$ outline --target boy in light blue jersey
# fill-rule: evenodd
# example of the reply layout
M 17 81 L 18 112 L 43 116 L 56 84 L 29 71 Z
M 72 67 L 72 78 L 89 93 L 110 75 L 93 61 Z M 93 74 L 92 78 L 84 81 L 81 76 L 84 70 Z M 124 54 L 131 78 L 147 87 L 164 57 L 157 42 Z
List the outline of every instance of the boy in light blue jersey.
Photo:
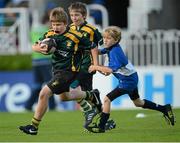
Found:
M 175 121 L 172 109 L 170 104 L 164 105 L 159 105 L 145 99 L 141 100 L 138 91 L 137 83 L 138 85 L 138 75 L 134 67 L 125 55 L 119 43 L 121 39 L 121 29 L 115 26 L 110 26 L 104 30 L 103 35 L 104 49 L 99 50 L 99 54 L 107 54 L 109 63 L 108 66 L 91 65 L 89 69 L 89 72 L 98 71 L 106 75 L 112 74 L 118 79 L 119 83 L 117 87 L 105 96 L 104 101 L 103 112 L 102 112 L 99 124 L 94 126 L 88 127 L 88 130 L 95 133 L 101 133 L 105 132 L 105 125 L 110 115 L 110 105 L 113 100 L 122 95 L 127 94 L 128 94 L 131 100 L 132 100 L 136 107 L 140 107 L 155 110 L 162 112 L 164 116 L 171 125 L 175 125 Z

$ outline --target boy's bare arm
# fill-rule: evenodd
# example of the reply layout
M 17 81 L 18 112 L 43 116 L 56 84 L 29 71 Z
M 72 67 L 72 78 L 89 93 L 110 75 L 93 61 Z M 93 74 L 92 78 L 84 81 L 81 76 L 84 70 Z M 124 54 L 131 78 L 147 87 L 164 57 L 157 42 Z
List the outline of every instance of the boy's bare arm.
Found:
M 98 48 L 97 47 L 92 49 L 91 48 L 91 52 L 93 60 L 93 65 L 98 65 L 99 64 L 98 53 Z

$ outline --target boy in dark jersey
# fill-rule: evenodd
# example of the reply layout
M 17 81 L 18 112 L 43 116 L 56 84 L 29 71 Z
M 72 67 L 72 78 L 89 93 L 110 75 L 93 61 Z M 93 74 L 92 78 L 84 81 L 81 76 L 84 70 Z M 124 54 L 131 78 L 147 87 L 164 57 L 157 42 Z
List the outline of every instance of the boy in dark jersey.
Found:
M 95 133 L 101 133 L 105 132 L 105 125 L 110 115 L 110 106 L 112 101 L 122 95 L 127 94 L 128 94 L 131 100 L 132 100 L 136 107 L 141 107 L 143 108 L 155 110 L 161 112 L 171 125 L 175 125 L 175 121 L 172 109 L 170 104 L 162 105 L 160 105 L 145 99 L 141 100 L 138 91 L 137 83 L 138 85 L 138 75 L 134 67 L 125 55 L 119 43 L 121 39 L 121 31 L 119 27 L 114 26 L 110 26 L 104 30 L 103 35 L 104 48 L 100 50 L 99 51 L 100 54 L 107 54 L 108 56 L 108 62 L 109 60 L 108 66 L 102 66 L 94 65 L 90 66 L 89 70 L 90 72 L 94 71 L 98 71 L 106 75 L 112 74 L 117 78 L 119 82 L 118 86 L 105 96 L 104 101 L 103 112 L 102 112 L 99 124 L 92 127 L 89 127 L 88 130 Z
M 40 122 L 46 112 L 48 104 L 48 98 L 54 94 L 60 94 L 64 92 L 68 94 L 69 100 L 79 100 L 85 98 L 93 102 L 98 103 L 100 99 L 98 94 L 92 92 L 75 90 L 69 92 L 69 87 L 73 80 L 74 81 L 79 71 L 81 64 L 82 58 L 82 54 L 83 50 L 88 49 L 92 49 L 97 46 L 91 42 L 80 33 L 71 29 L 67 27 L 68 21 L 68 17 L 66 12 L 60 7 L 53 9 L 50 14 L 50 19 L 52 30 L 50 30 L 46 33 L 44 35 L 41 39 L 42 40 L 46 38 L 53 38 L 56 42 L 56 49 L 52 55 L 53 77 L 41 90 L 39 94 L 38 104 L 33 117 L 31 124 L 24 126 L 20 126 L 19 129 L 25 133 L 33 135 L 37 135 Z M 40 42 L 33 45 L 32 48 L 34 51 L 39 52 L 44 54 L 48 54 L 48 48 L 50 48 L 46 44 L 42 46 Z
M 98 29 L 94 26 L 90 24 L 86 21 L 87 15 L 87 11 L 86 4 L 85 4 L 81 2 L 75 2 L 71 4 L 68 9 L 69 11 L 69 13 L 72 23 L 70 26 L 70 28 L 79 32 L 80 32 L 92 42 L 96 44 L 97 45 L 103 45 L 102 36 Z M 84 91 L 89 91 L 93 89 L 92 84 L 93 86 L 93 74 L 95 73 L 89 73 L 88 70 L 91 64 L 92 65 L 98 65 L 98 48 L 94 48 L 92 49 L 88 49 L 83 51 L 83 57 L 81 65 L 80 71 L 75 81 L 71 84 L 71 88 L 78 88 Z M 99 106 L 94 105 L 98 108 L 94 108 L 89 102 L 84 99 L 82 99 L 77 101 L 78 103 L 81 107 L 83 112 L 84 112 L 85 120 L 84 127 L 87 128 L 87 126 L 91 123 L 94 116 L 96 116 L 97 113 L 101 113 L 102 111 L 102 105 L 101 103 L 97 105 Z M 66 101 L 68 98 L 67 96 L 63 95 L 64 96 L 60 96 L 62 101 Z M 107 127 L 113 127 L 107 124 Z M 108 123 L 111 123 L 112 125 L 112 120 Z

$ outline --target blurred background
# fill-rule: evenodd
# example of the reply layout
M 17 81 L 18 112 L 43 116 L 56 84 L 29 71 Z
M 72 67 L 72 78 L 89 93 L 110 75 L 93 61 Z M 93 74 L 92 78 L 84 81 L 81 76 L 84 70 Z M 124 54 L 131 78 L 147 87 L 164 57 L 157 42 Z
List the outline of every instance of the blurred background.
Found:
M 108 0 L 80 0 L 88 5 L 88 16 L 87 21 L 99 28 L 100 32 L 104 28 L 110 25 L 115 25 L 121 27 L 122 31 L 122 39 L 120 43 L 128 57 L 135 66 L 139 74 L 139 90 L 142 97 L 160 104 L 165 104 L 170 103 L 175 108 L 180 108 L 180 87 L 180 65 L 180 18 L 177 11 L 180 9 L 180 0 L 120 0 L 116 1 Z M 68 5 L 77 0 L 0 0 L 0 112 L 22 112 L 26 110 L 25 105 L 30 97 L 33 89 L 37 86 L 35 83 L 33 71 L 33 62 L 34 55 L 31 50 L 31 45 L 39 38 L 41 34 L 47 30 L 49 26 L 48 19 L 48 14 L 51 9 L 55 7 L 61 6 L 67 11 Z M 116 87 L 117 81 L 111 76 L 106 77 L 97 73 L 96 73 L 93 84 L 94 88 L 98 88 L 101 93 L 101 98 L 114 88 Z M 134 109 L 134 105 L 130 101 L 128 95 L 123 96 L 112 102 L 112 109 Z M 79 108 L 74 102 L 61 102 L 58 96 L 55 96 L 55 104 L 53 109 L 61 111 L 62 110 L 75 110 Z M 106 61 L 106 57 L 99 57 L 102 64 Z M 36 104 L 34 104 L 31 110 L 33 111 Z

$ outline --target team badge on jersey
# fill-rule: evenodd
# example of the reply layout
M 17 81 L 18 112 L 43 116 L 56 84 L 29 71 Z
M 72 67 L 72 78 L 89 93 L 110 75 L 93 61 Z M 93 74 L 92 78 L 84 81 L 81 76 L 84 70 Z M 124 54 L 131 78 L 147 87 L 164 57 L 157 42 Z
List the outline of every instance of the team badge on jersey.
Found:
M 68 40 L 66 43 L 67 48 L 70 49 L 72 46 L 72 41 Z
M 88 36 L 88 33 L 84 32 L 83 31 L 83 36 L 86 37 Z
M 60 83 L 58 82 L 60 81 L 56 80 L 52 83 L 52 87 L 54 87 L 58 85 Z

